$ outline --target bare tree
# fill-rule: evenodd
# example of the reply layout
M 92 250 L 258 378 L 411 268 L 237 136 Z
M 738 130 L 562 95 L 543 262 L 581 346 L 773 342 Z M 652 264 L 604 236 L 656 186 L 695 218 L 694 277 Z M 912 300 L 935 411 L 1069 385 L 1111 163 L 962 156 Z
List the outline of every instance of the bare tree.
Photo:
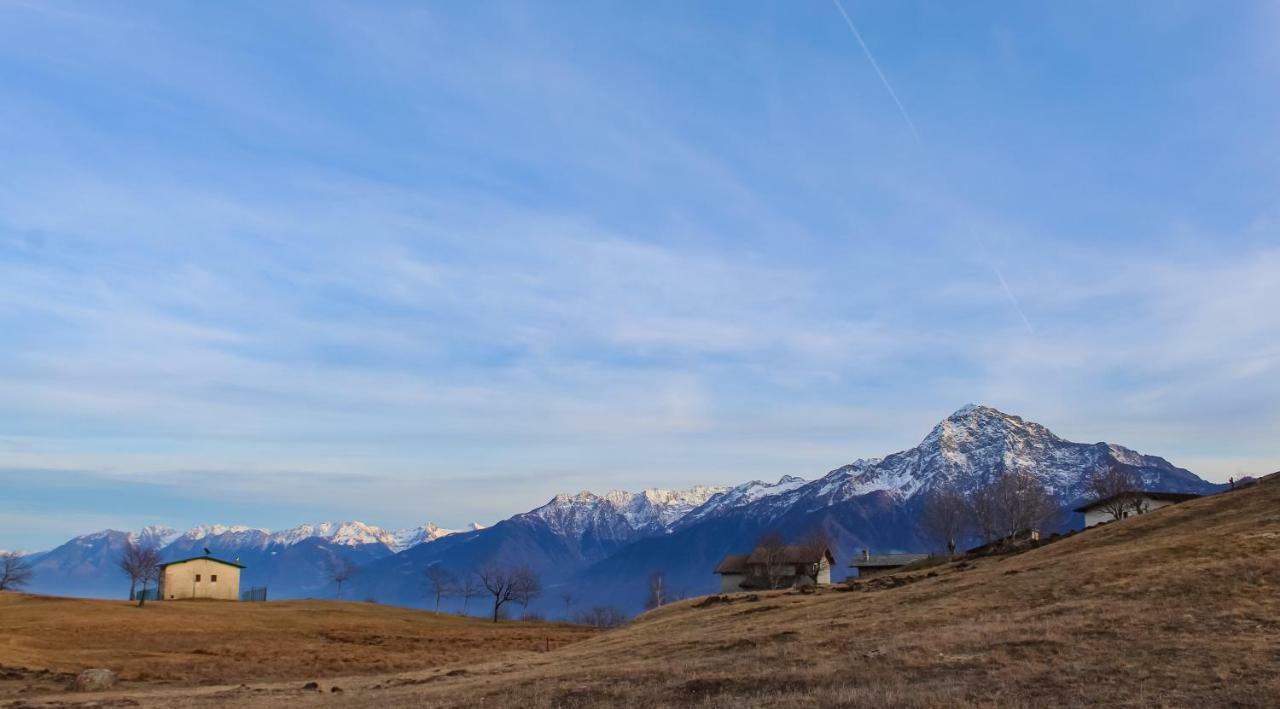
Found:
M 325 572 L 328 579 L 336 585 L 336 597 L 340 599 L 343 584 L 355 576 L 358 572 L 358 565 L 340 554 L 334 553 L 327 558 L 325 564 Z
M 941 485 L 932 490 L 925 499 L 923 507 L 922 525 L 926 534 L 935 542 L 946 549 L 949 557 L 955 556 L 959 538 L 963 535 L 968 522 L 969 513 L 964 495 L 953 485 Z
M 1039 479 L 1029 472 L 1008 471 L 995 482 L 994 493 L 998 515 L 999 530 L 1004 538 L 1010 538 L 1022 531 L 1038 529 L 1050 520 L 1054 514 L 1056 507 L 1051 496 Z
M 646 609 L 651 609 L 656 608 L 668 602 L 668 596 L 666 580 L 664 573 L 660 570 L 655 570 L 650 575 L 648 579 L 647 595 L 645 605 Z
M 541 594 L 542 590 L 541 580 L 534 571 L 525 565 L 516 569 L 514 573 L 516 586 L 514 598 L 526 611 L 530 603 Z
M 0 552 L 0 591 L 17 591 L 29 584 L 33 571 L 21 554 L 15 551 L 6 552 Z
M 1144 514 L 1150 510 L 1149 504 L 1145 496 L 1141 495 L 1134 495 L 1130 497 L 1129 503 L 1129 507 L 1132 512 L 1137 515 Z
M 435 612 L 439 612 L 442 597 L 451 597 L 457 593 L 457 580 L 449 571 L 438 564 L 432 564 L 425 569 L 424 574 L 429 592 L 434 596 L 435 606 Z
M 597 628 L 611 628 L 618 627 L 626 623 L 627 617 L 623 612 L 615 608 L 607 606 L 595 606 L 579 614 L 576 619 L 577 623 Z
M 131 584 L 129 596 L 130 601 L 136 600 L 136 588 L 144 570 L 140 560 L 142 548 L 131 539 L 126 539 L 125 544 L 117 561 L 118 568 L 130 579 Z
M 784 577 L 791 575 L 790 570 L 783 563 L 786 550 L 786 545 L 782 536 L 775 532 L 767 532 L 760 537 L 750 558 L 753 564 L 761 564 L 763 568 L 763 574 L 769 589 L 775 589 L 780 587 Z
M 152 546 L 140 546 L 136 554 L 138 581 L 142 584 L 141 592 L 138 598 L 138 607 L 144 607 L 149 583 L 154 582 L 159 585 L 162 573 L 160 552 Z
M 480 594 L 481 589 L 481 585 L 475 574 L 467 574 L 457 581 L 457 591 L 463 600 L 463 606 L 462 610 L 463 616 L 467 614 L 470 599 Z
M 1141 489 L 1141 481 L 1129 468 L 1118 465 L 1111 465 L 1094 472 L 1087 480 L 1087 491 L 1092 502 L 1099 503 L 1099 508 L 1110 514 L 1115 521 L 1126 516 L 1131 510 L 1139 514 L 1146 510 L 1141 509 L 1141 497 L 1137 494 Z
M 572 617 L 572 609 L 576 599 L 573 593 L 566 589 L 559 594 L 560 599 L 565 606 L 565 616 L 567 620 Z
M 130 600 L 139 600 L 140 607 L 145 600 L 148 583 L 152 581 L 159 582 L 159 570 L 160 558 L 159 551 L 152 547 L 138 544 L 131 539 L 127 539 L 117 562 L 118 567 L 131 580 Z M 138 596 L 137 587 L 138 583 L 142 583 L 142 593 Z
M 814 583 L 817 583 L 818 578 L 825 555 L 832 548 L 832 538 L 825 528 L 819 526 L 811 529 L 804 536 L 799 545 L 805 559 L 816 559 L 810 564 L 806 572 L 810 576 Z
M 524 566 L 511 568 L 492 563 L 480 566 L 474 573 L 481 586 L 493 597 L 493 622 L 497 622 L 505 604 L 514 601 L 526 607 L 541 591 L 541 584 L 535 572 Z
M 996 481 L 989 481 L 972 490 L 965 498 L 967 515 L 971 526 L 982 538 L 984 543 L 991 543 L 1001 536 L 1000 514 L 996 491 Z

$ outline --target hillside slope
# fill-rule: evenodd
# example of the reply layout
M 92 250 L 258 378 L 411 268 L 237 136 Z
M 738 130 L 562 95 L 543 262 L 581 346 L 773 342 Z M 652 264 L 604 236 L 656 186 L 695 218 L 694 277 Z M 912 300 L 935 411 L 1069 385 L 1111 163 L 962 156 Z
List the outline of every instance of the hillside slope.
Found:
M 592 636 L 592 629 L 559 624 L 510 622 L 497 625 L 480 619 L 437 614 L 366 603 L 319 601 L 293 601 L 264 603 L 186 602 L 148 603 L 143 609 L 126 602 L 52 597 L 0 592 L 0 706 L 10 706 L 5 699 L 46 691 L 60 691 L 82 668 L 105 667 L 118 673 L 126 690 L 166 685 L 184 686 L 279 680 L 307 681 L 354 674 L 376 674 L 490 659 L 510 652 L 543 651 Z
M 1280 478 L 1254 487 L 1225 493 L 1087 531 L 1018 555 L 958 562 L 906 575 L 915 583 L 881 590 L 828 591 L 812 597 L 783 592 L 702 607 L 705 601 L 686 601 L 648 614 L 629 627 L 533 659 L 522 668 L 498 665 L 470 667 L 461 679 L 423 672 L 421 687 L 350 692 L 347 702 L 397 706 L 477 706 L 498 700 L 536 705 L 695 704 L 714 706 L 838 705 L 953 706 L 1133 705 L 1138 706 L 1276 706 L 1280 696 L 1280 538 Z
M 1280 695 L 1280 679 L 1273 670 L 1280 661 L 1280 477 L 1259 485 L 1198 500 L 1090 530 L 1017 555 L 960 561 L 893 577 L 909 583 L 870 581 L 851 590 L 830 589 L 811 596 L 785 592 L 733 596 L 729 602 L 687 601 L 653 611 L 626 628 L 547 652 L 529 652 L 478 661 L 474 654 L 439 667 L 389 675 L 356 668 L 340 680 L 343 706 L 670 706 L 1118 706 L 1275 706 Z M 130 688 L 89 697 L 63 694 L 26 698 L 32 704 L 93 701 L 159 706 L 314 706 L 334 704 L 334 697 L 292 683 Z M 374 613 L 405 613 L 371 606 Z M 264 667 L 251 676 L 271 676 Z

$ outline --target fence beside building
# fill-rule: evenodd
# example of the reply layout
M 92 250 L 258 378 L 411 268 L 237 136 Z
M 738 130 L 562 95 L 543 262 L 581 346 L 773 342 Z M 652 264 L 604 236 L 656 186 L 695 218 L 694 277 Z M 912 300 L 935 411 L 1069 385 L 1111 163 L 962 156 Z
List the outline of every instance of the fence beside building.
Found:
M 265 602 L 267 599 L 267 589 L 266 585 L 261 587 L 253 587 L 241 593 L 240 600 L 243 602 Z

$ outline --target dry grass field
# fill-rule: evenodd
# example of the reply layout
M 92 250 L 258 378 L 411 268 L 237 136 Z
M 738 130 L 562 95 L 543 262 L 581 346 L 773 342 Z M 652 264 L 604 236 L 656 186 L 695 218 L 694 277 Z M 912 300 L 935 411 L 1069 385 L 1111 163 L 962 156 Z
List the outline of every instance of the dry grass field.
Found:
M 208 601 L 150 603 L 141 609 L 130 603 L 0 593 L 0 700 L 28 697 L 43 691 L 59 691 L 82 669 L 101 666 L 119 672 L 123 688 L 206 685 L 276 680 L 319 680 L 336 676 L 382 674 L 447 665 L 469 664 L 509 652 L 543 652 L 589 637 L 593 631 L 576 626 L 517 622 L 494 624 L 478 618 L 463 618 L 372 604 L 322 601 L 293 601 L 262 603 L 231 603 Z
M 325 671 L 347 675 L 307 690 L 297 681 L 123 690 L 95 696 L 93 701 L 162 706 L 478 706 L 643 706 L 768 707 L 772 706 L 1029 707 L 1057 706 L 1280 707 L 1280 479 L 1262 485 L 1191 502 L 1085 532 L 1020 554 L 957 562 L 809 596 L 787 592 L 685 601 L 653 611 L 628 627 L 547 652 L 512 652 L 486 660 L 487 651 L 438 665 L 439 656 L 424 650 L 421 668 L 400 672 L 413 664 L 413 652 L 365 646 L 363 666 L 325 665 Z M 294 669 L 246 671 L 242 679 L 291 675 L 305 656 L 320 660 L 322 645 L 271 660 Z M 66 664 L 52 642 L 38 661 L 66 667 L 108 663 L 109 646 Z M 355 632 L 356 616 L 339 623 L 317 610 L 309 634 Z M 189 642 L 170 671 L 200 680 L 200 673 L 176 668 L 200 659 Z M 220 653 L 236 651 L 238 628 L 219 625 Z M 98 636 L 62 622 L 62 653 L 79 634 Z M 85 701 L 86 696 L 64 695 L 26 699 L 34 704 Z M 373 607 L 366 612 L 393 627 L 394 610 Z M 138 667 L 163 668 L 169 661 L 157 655 Z M 0 657 L 13 658 L 15 645 L 9 642 Z M 0 625 L 12 627 L 6 604 Z M 505 647 L 520 650 L 515 634 Z

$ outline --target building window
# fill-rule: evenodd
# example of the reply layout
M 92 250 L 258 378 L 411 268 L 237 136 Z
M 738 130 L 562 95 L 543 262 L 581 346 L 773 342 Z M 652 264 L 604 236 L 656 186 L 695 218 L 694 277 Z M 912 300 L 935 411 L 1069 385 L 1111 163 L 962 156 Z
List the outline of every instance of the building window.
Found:
M 201 574 L 195 574 L 195 582 L 200 582 L 201 580 Z
M 217 575 L 213 573 L 210 577 L 210 581 L 214 583 L 218 582 L 217 581 Z

